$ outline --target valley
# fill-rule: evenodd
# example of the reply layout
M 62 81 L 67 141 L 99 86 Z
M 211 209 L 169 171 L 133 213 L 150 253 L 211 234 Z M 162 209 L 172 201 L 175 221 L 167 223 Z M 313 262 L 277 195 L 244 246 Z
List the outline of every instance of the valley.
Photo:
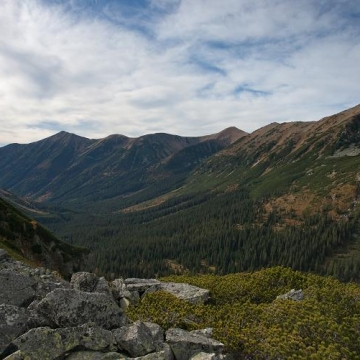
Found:
M 359 281 L 360 259 L 359 219 L 360 171 L 359 143 L 360 139 L 360 105 L 314 122 L 273 123 L 249 134 L 235 128 L 226 129 L 220 133 L 201 137 L 183 137 L 165 134 L 155 134 L 134 138 L 114 134 L 104 139 L 93 140 L 62 132 L 44 140 L 26 145 L 13 144 L 0 148 L 0 166 L 4 170 L 0 177 L 0 185 L 4 190 L 1 195 L 47 227 L 64 241 L 91 249 L 99 272 L 111 278 L 119 275 L 152 277 L 184 272 L 224 274 L 280 265 L 300 270 L 334 276 L 345 281 Z

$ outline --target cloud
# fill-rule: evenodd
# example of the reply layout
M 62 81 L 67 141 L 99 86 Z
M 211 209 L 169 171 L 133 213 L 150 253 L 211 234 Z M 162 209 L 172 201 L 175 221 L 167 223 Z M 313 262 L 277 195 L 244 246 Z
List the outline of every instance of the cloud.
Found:
M 315 120 L 359 103 L 360 74 L 357 67 L 360 62 L 360 3 L 356 0 L 327 0 L 294 2 L 289 0 L 259 1 L 241 0 L 126 0 L 122 1 L 70 0 L 3 0 L 0 4 L 0 144 L 34 141 L 62 130 L 93 138 L 103 137 L 115 132 L 135 137 L 150 132 L 166 132 L 187 135 L 205 135 L 233 125 L 247 131 L 252 131 L 273 121 Z

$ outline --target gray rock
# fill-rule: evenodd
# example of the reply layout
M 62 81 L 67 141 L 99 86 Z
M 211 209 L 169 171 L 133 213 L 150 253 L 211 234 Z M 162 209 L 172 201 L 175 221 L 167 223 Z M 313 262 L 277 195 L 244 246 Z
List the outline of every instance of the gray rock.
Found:
M 304 299 L 305 296 L 303 291 L 301 290 L 302 289 L 298 290 L 293 289 L 288 292 L 288 293 L 277 296 L 276 300 L 277 299 L 288 299 L 296 301 L 300 301 Z
M 133 358 L 136 360 L 172 360 L 174 359 L 172 353 L 171 353 L 170 357 L 169 354 L 167 352 L 163 351 L 158 351 L 160 352 L 151 353 L 144 356 Z
M 1 303 L 23 307 L 27 307 L 31 303 L 35 296 L 35 291 L 33 287 L 35 287 L 36 281 L 32 278 L 28 276 L 20 274 L 10 270 L 6 270 L 2 269 L 4 270 L 0 270 L 0 305 Z
M 0 261 L 7 260 L 9 257 L 7 251 L 3 249 L 0 249 Z
M 170 346 L 174 355 L 176 360 L 189 360 L 192 356 L 196 355 L 201 352 L 210 353 L 214 353 L 217 355 L 223 354 L 222 353 L 224 346 L 223 344 L 215 340 L 201 334 L 194 334 L 178 328 L 170 328 L 166 333 L 166 341 Z
M 197 334 L 205 336 L 209 338 L 212 338 L 213 334 L 213 329 L 211 328 L 207 328 L 203 329 L 190 331 L 190 333 L 195 334 Z
M 163 350 L 163 346 L 165 339 L 165 334 L 163 328 L 159 325 L 155 323 L 149 322 L 143 322 L 143 323 L 149 331 L 154 343 L 156 350 L 157 351 Z
M 51 360 L 60 358 L 64 358 L 66 354 L 74 349 L 79 348 L 96 351 L 113 351 L 113 344 L 114 340 L 111 332 L 91 325 L 81 325 L 83 326 L 77 327 L 54 329 L 43 327 L 32 329 L 25 334 L 19 337 L 12 342 L 13 347 L 17 350 L 18 355 L 28 360 L 35 360 L 39 359 L 44 360 Z
M 111 291 L 107 282 L 105 278 L 104 277 L 100 277 L 102 278 L 99 278 L 97 283 L 93 291 L 94 292 L 102 293 L 112 296 Z
M 153 339 L 149 330 L 142 322 L 136 322 L 136 323 L 122 327 L 113 331 L 114 337 L 118 345 L 118 349 L 127 351 L 132 357 L 137 357 L 145 355 L 155 351 L 155 345 Z
M 222 355 L 218 355 L 214 353 L 209 353 L 201 352 L 191 357 L 190 360 L 218 360 L 223 359 L 223 357 Z
M 165 291 L 172 294 L 178 298 L 188 301 L 194 304 L 201 304 L 205 302 L 209 299 L 209 290 L 204 289 L 191 285 L 184 283 L 180 283 L 166 282 L 159 284 L 161 285 L 155 288 L 153 287 L 148 290 L 148 292 L 153 292 L 159 290 Z
M 35 299 L 39 301 L 42 299 L 49 293 L 57 288 L 68 289 L 70 288 L 70 284 L 67 282 L 54 276 L 55 275 L 53 275 L 45 277 L 41 276 L 40 277 L 37 282 L 35 289 Z
M 98 278 L 95 274 L 87 272 L 77 272 L 72 275 L 71 279 L 70 284 L 73 289 L 79 290 L 87 292 L 93 292 L 97 284 L 99 279 Z
M 4 360 L 24 360 L 24 356 L 22 355 L 20 350 L 13 353 L 5 358 Z M 33 359 L 28 359 L 31 360 Z
M 88 292 L 93 292 L 104 293 L 108 295 L 112 295 L 110 289 L 104 277 L 98 278 L 95 274 L 87 272 L 80 272 L 72 274 L 71 281 L 70 283 L 72 288 L 78 290 Z
M 0 307 L 0 357 L 9 344 L 16 338 L 26 332 L 28 329 L 27 323 L 29 318 L 29 313 L 25 308 L 21 308 L 13 305 L 1 304 Z
M 161 282 L 155 279 L 147 279 L 133 278 L 129 278 L 124 280 L 127 288 L 130 292 L 135 291 L 142 293 L 144 292 L 151 287 L 158 286 L 160 286 Z
M 125 298 L 131 303 L 131 304 L 137 306 L 139 304 L 140 300 L 140 295 L 138 291 L 131 291 L 129 294 L 129 296 Z
M 80 325 L 91 321 L 97 325 L 106 329 L 112 329 L 120 327 L 127 323 L 127 319 L 122 310 L 115 302 L 112 298 L 104 294 L 98 293 L 90 293 L 72 289 L 56 289 L 49 293 L 46 297 L 33 307 L 32 312 L 32 317 L 35 321 L 43 320 L 39 323 L 42 325 L 46 324 L 51 327 L 68 327 Z
M 111 282 L 111 289 L 113 296 L 116 301 L 118 301 L 123 298 L 128 297 L 132 296 L 131 295 L 125 284 L 124 280 L 122 278 L 118 278 Z
M 155 359 L 164 360 L 174 360 L 174 355 L 169 344 L 165 343 L 163 343 L 158 346 L 156 346 L 156 353 L 152 353 L 140 358 L 141 359 L 152 359 L 157 360 Z
M 72 353 L 64 359 L 69 360 L 118 360 L 129 359 L 128 357 L 122 354 L 114 352 L 105 353 L 101 352 L 85 351 L 79 351 L 81 352 L 76 352 Z
M 127 299 L 126 298 L 122 298 L 121 300 L 120 298 L 119 304 L 122 309 L 125 310 L 129 307 L 130 303 L 131 302 Z

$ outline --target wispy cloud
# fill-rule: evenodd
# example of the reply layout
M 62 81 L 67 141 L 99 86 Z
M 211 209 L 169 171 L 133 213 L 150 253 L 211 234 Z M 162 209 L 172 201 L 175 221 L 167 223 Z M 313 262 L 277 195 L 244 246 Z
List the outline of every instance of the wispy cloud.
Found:
M 167 132 L 188 135 L 197 135 L 215 132 L 233 125 L 250 132 L 272 121 L 313 120 L 359 103 L 360 77 L 360 3 L 356 0 L 307 0 L 296 2 L 288 0 L 260 1 L 241 0 L 107 0 L 2 0 L 0 6 L 0 144 L 35 141 L 63 129 L 93 138 L 101 137 L 114 133 L 136 136 L 150 132 Z

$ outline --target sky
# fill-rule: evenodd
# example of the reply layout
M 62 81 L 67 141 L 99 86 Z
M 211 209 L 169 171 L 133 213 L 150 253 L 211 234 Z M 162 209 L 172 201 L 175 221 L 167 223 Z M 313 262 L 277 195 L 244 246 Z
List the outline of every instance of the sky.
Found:
M 187 136 L 199 136 L 218 132 L 230 126 L 251 132 L 272 122 L 301 121 L 317 120 L 360 103 L 360 0 L 5 0 L 0 0 L 0 146 L 12 143 L 28 143 L 42 139 L 63 130 L 90 138 L 102 138 L 111 134 L 121 134 L 132 137 L 150 133 L 162 132 Z

